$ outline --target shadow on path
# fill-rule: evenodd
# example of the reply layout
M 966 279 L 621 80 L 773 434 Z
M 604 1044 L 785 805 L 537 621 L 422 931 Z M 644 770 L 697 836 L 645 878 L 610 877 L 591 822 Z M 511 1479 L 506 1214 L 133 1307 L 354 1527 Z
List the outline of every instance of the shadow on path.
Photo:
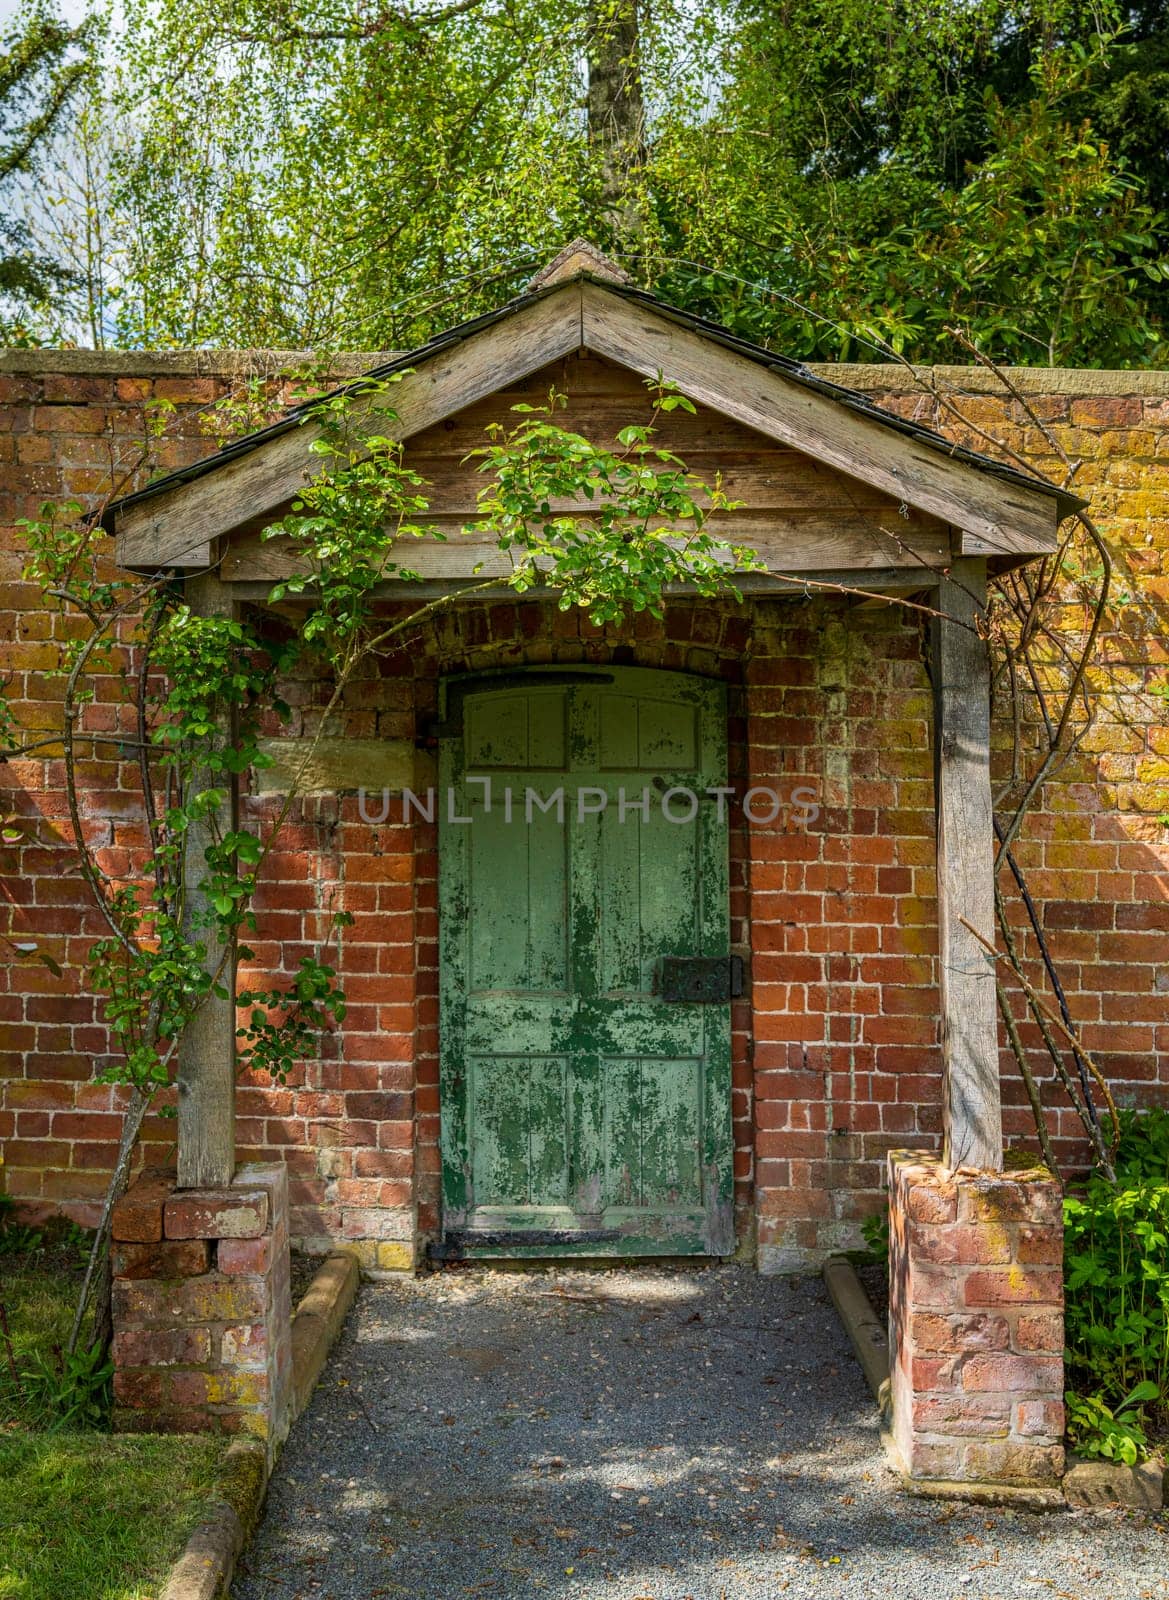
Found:
M 1169 1541 L 1159 1523 L 1095 1514 L 1033 1515 L 918 1501 L 902 1495 L 884 1463 L 873 1405 L 819 1279 L 762 1278 L 750 1269 L 720 1266 L 686 1273 L 657 1269 L 512 1275 L 475 1269 L 366 1288 L 309 1409 L 294 1431 L 274 1477 L 264 1521 L 232 1590 L 235 1600 L 349 1600 L 612 1596 L 616 1600 L 728 1600 L 841 1596 L 946 1600 L 1044 1595 L 1080 1600 L 1169 1600 Z

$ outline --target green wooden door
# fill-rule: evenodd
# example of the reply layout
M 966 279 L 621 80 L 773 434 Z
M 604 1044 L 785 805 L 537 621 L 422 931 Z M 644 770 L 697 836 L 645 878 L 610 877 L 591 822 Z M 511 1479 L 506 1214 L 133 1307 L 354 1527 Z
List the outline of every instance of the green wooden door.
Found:
M 607 670 L 533 670 L 445 682 L 440 747 L 441 1066 L 444 1237 L 467 1254 L 724 1254 L 733 1249 L 729 1002 L 681 1003 L 662 996 L 662 957 L 727 957 L 729 936 L 726 800 L 705 792 L 726 782 L 725 690 L 718 684 L 673 673 L 615 667 Z

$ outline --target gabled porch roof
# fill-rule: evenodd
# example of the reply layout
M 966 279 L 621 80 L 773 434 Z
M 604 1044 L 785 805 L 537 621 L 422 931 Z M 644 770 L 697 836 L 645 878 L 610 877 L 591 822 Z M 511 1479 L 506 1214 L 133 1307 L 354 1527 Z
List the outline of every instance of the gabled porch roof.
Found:
M 803 366 L 639 290 L 592 248 L 577 241 L 548 265 L 525 293 L 493 312 L 448 330 L 418 349 L 397 356 L 335 392 L 360 395 L 365 382 L 402 375 L 393 392 L 394 429 L 403 440 L 566 355 L 585 351 L 615 362 L 643 378 L 663 377 L 691 399 L 955 529 L 954 555 L 985 556 L 1001 566 L 1053 551 L 1059 521 L 1083 503 L 1064 489 L 953 443 L 927 427 L 885 411 L 863 394 L 826 381 Z M 213 560 L 213 541 L 289 502 L 315 464 L 309 446 L 318 434 L 305 405 L 210 456 L 108 506 L 102 523 L 116 537 L 118 564 L 136 570 L 204 568 Z M 371 428 L 386 429 L 376 396 L 365 401 Z

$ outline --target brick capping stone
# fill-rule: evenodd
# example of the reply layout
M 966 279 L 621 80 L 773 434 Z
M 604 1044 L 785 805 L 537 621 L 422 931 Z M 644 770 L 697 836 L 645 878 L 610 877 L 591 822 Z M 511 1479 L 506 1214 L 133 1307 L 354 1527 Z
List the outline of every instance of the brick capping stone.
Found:
M 264 1441 L 270 1460 L 278 1452 L 291 1421 L 292 1369 L 287 1167 L 282 1163 L 241 1166 L 231 1186 L 221 1190 L 178 1191 L 174 1174 L 152 1169 L 142 1174 L 115 1209 L 113 1225 L 114 1427 L 148 1431 L 247 1434 Z
M 234 1188 L 226 1193 L 222 1191 L 185 1190 L 173 1194 L 166 1200 L 164 1208 L 164 1233 L 167 1238 L 176 1240 L 207 1239 L 229 1240 L 258 1238 L 266 1232 L 269 1218 L 268 1196 L 265 1190 L 238 1190 Z
M 44 374 L 89 377 L 211 376 L 232 378 L 260 373 L 277 373 L 320 363 L 321 357 L 312 352 L 259 349 L 100 350 L 42 347 L 34 349 L 0 349 L 0 373 L 33 376 Z M 331 352 L 326 361 L 331 374 L 339 379 L 360 376 L 370 368 L 396 360 L 406 352 Z
M 932 1482 L 1047 1488 L 1057 1485 L 1064 1471 L 1062 1197 L 1058 1183 L 1044 1167 L 995 1174 L 966 1168 L 948 1171 L 936 1155 L 894 1150 L 890 1155 L 890 1324 L 893 1441 L 908 1480 L 924 1486 Z
M 44 374 L 89 377 L 199 376 L 231 378 L 293 371 L 307 366 L 320 367 L 321 353 L 302 350 L 238 349 L 127 350 L 37 347 L 33 349 L 0 349 L 0 373 L 34 377 Z M 917 374 L 934 379 L 955 391 L 1003 396 L 1003 385 L 994 373 L 978 367 L 958 365 L 920 365 L 908 370 L 902 363 L 878 362 L 865 363 L 805 362 L 812 374 L 848 388 L 886 392 L 922 392 Z M 1013 386 L 1024 394 L 1066 394 L 1080 396 L 1169 396 L 1169 370 L 1144 368 L 1120 369 L 1049 368 L 1036 366 L 1004 368 Z M 404 357 L 405 351 L 334 351 L 324 357 L 330 376 L 341 382 Z

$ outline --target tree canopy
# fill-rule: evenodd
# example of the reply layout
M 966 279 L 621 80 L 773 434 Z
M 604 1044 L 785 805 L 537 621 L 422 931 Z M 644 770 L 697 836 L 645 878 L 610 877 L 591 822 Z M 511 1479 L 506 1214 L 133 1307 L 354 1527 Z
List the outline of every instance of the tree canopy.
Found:
M 784 0 L 719 0 L 702 6 L 613 0 L 129 0 L 92 104 L 57 150 L 63 204 L 32 219 L 79 275 L 70 310 L 81 335 L 99 343 L 402 349 L 507 297 L 570 236 L 585 232 L 665 296 L 801 358 L 965 360 L 964 338 L 1013 363 L 1123 365 L 1165 361 L 1169 348 L 1164 210 L 1169 204 L 1169 0 Z
M 87 23 L 70 29 L 44 5 L 37 2 L 0 40 L 0 192 L 8 199 L 14 179 L 29 172 L 43 148 L 83 86 L 88 67 L 88 52 L 92 39 L 92 26 Z M 68 273 L 52 255 L 38 251 L 21 221 L 9 215 L 0 218 L 0 294 L 13 308 L 28 302 L 44 302 L 63 288 Z M 0 336 L 13 337 L 17 331 L 12 322 L 0 315 Z

